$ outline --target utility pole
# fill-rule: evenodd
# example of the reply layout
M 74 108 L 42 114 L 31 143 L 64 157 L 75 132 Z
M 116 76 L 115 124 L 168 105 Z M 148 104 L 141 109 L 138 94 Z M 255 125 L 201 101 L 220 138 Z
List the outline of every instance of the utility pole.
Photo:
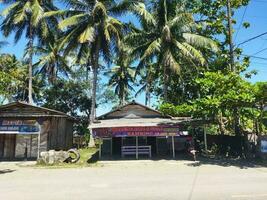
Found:
M 227 0 L 227 12 L 228 28 L 228 36 L 230 52 L 230 70 L 234 72 L 235 72 L 234 56 L 234 52 L 233 37 L 232 19 L 232 15 L 231 4 L 230 0 Z
M 227 11 L 228 29 L 228 35 L 230 55 L 230 71 L 235 72 L 236 72 L 236 70 L 234 60 L 234 53 L 233 36 L 232 19 L 232 14 L 231 3 L 230 1 L 232 0 L 227 0 Z M 236 136 L 239 136 L 240 134 L 239 118 L 238 107 L 236 107 L 233 109 L 234 125 L 234 131 Z M 242 147 L 242 144 L 241 145 Z

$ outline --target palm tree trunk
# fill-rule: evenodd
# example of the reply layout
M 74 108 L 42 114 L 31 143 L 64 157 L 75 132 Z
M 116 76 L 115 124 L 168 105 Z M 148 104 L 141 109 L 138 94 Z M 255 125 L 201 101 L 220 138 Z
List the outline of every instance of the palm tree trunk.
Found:
M 95 66 L 97 65 L 93 66 L 93 77 L 92 92 L 92 99 L 91 112 L 91 116 L 90 118 L 92 119 L 90 119 L 93 124 L 94 119 L 95 121 L 96 111 L 96 95 L 97 79 L 97 66 Z
M 91 127 L 90 129 L 90 125 L 95 121 L 96 115 L 96 97 L 97 83 L 97 79 L 99 64 L 100 43 L 100 42 L 99 38 L 98 40 L 97 38 L 97 42 L 94 55 L 92 57 L 92 63 L 93 75 L 92 86 L 91 103 L 91 109 L 90 114 L 89 127 L 90 137 L 88 147 L 95 147 L 95 142 L 93 136 L 93 131 Z
M 168 79 L 167 68 L 168 67 L 164 66 L 164 80 L 163 87 L 164 101 L 167 102 L 168 98 L 168 93 L 167 95 L 168 90 L 167 92 L 168 88 L 168 84 L 167 86 L 168 82 Z
M 33 100 L 32 93 L 33 93 L 32 86 L 32 81 L 33 77 L 32 72 L 33 71 L 32 68 L 33 52 L 33 32 L 31 24 L 29 27 L 30 31 L 29 29 L 29 52 L 30 50 L 29 54 L 28 69 L 28 74 L 29 72 L 28 77 L 29 75 L 28 80 L 28 100 L 29 104 L 33 104 Z
M 150 85 L 151 84 L 147 83 L 146 88 L 145 101 L 145 105 L 150 107 Z
M 93 123 L 95 119 L 96 115 L 96 95 L 97 83 L 97 79 L 99 63 L 99 59 L 100 43 L 99 39 L 98 38 L 95 51 L 94 55 L 92 59 L 93 76 L 92 91 L 92 101 L 91 110 L 90 123 Z

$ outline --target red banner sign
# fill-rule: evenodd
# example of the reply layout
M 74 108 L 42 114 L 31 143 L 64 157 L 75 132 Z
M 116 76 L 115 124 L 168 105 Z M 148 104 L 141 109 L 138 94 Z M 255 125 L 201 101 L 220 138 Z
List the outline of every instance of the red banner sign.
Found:
M 175 126 L 177 127 L 169 126 L 171 127 L 161 126 L 155 126 L 153 127 L 123 127 L 105 128 L 101 128 L 93 129 L 93 133 L 95 137 L 122 137 L 141 136 L 178 136 L 183 135 L 183 132 L 179 130 L 179 127 Z

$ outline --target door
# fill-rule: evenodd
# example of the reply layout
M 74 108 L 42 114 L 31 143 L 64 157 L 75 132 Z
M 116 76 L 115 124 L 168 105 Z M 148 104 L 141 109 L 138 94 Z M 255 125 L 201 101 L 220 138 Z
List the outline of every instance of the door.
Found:
M 6 159 L 13 159 L 15 156 L 15 149 L 16 139 L 16 135 L 14 134 L 7 134 L 5 135 L 4 146 L 4 156 L 2 156 Z
M 112 153 L 112 138 L 103 138 L 102 141 L 101 150 L 101 154 L 104 155 L 111 155 Z
M 4 154 L 4 145 L 5 135 L 4 134 L 0 134 L 0 159 L 3 158 Z
M 157 137 L 157 155 L 160 156 L 167 156 L 169 153 L 169 146 L 167 140 L 167 138 L 165 137 Z
M 150 145 L 151 147 L 151 149 L 152 155 L 156 155 L 157 151 L 156 138 L 157 137 L 147 137 L 147 145 Z
M 120 137 L 115 137 L 113 138 L 112 139 L 112 149 L 113 147 L 112 154 L 115 155 L 121 155 L 122 138 Z

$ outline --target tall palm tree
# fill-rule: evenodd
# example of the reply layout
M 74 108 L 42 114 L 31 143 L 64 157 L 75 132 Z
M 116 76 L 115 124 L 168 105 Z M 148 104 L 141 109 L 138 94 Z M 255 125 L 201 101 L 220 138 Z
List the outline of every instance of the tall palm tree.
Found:
M 135 76 L 139 75 L 141 79 L 140 82 L 142 86 L 141 87 L 138 91 L 137 91 L 135 96 L 137 96 L 144 92 L 145 94 L 145 105 L 147 106 L 151 106 L 151 94 L 153 90 L 153 85 L 155 81 L 156 72 L 155 70 L 157 67 L 157 63 L 146 63 L 146 66 L 141 68 L 141 70 L 139 67 L 136 69 L 136 73 Z M 141 65 L 137 65 L 139 66 Z
M 119 99 L 119 105 L 121 106 L 125 104 L 127 99 L 129 99 L 130 92 L 135 90 L 134 89 L 132 85 L 134 83 L 135 73 L 135 68 L 130 66 L 131 65 L 133 61 L 129 55 L 131 54 L 129 48 L 122 44 L 120 44 L 119 47 L 117 58 L 115 61 L 116 66 L 112 67 L 111 71 L 107 73 L 105 74 L 109 76 L 110 76 L 109 85 L 110 86 L 115 88 L 115 94 L 118 95 Z
M 4 16 L 4 19 L 1 25 L 1 29 L 3 33 L 6 37 L 12 34 L 10 33 L 15 33 L 15 43 L 19 41 L 24 34 L 28 40 L 27 46 L 28 52 L 27 56 L 28 68 L 28 99 L 29 103 L 33 104 L 32 92 L 33 94 L 32 87 L 32 81 L 33 77 L 32 73 L 33 57 L 33 51 L 32 51 L 34 43 L 34 38 L 40 38 L 44 39 L 48 37 L 49 33 L 49 25 L 53 24 L 44 20 L 43 16 L 44 12 L 57 9 L 53 5 L 51 0 L 22 0 L 18 1 L 12 0 L 2 0 L 3 3 L 7 4 L 7 8 L 2 12 L 2 16 Z
M 85 1 L 75 0 L 67 0 L 67 4 L 71 9 L 63 11 L 53 12 L 45 14 L 48 16 L 56 15 L 60 15 L 67 16 L 64 20 L 59 23 L 59 28 L 62 30 L 67 30 L 65 38 L 62 42 L 66 44 L 66 51 L 77 47 L 77 43 L 83 44 L 84 43 L 88 44 L 91 50 L 90 61 L 91 66 L 93 71 L 92 96 L 92 101 L 90 122 L 93 122 L 95 118 L 96 98 L 97 78 L 99 66 L 99 61 L 101 56 L 107 63 L 110 63 L 111 53 L 112 49 L 121 38 L 121 31 L 124 25 L 117 19 L 114 16 L 118 14 L 122 14 L 128 4 L 133 1 L 124 1 L 118 4 L 116 0 L 89 0 Z
M 48 77 L 48 81 L 53 84 L 55 82 L 59 75 L 64 75 L 62 76 L 68 77 L 68 74 L 71 73 L 71 69 L 69 66 L 68 62 L 67 57 L 63 55 L 63 50 L 61 44 L 60 46 L 61 42 L 56 38 L 58 37 L 54 36 L 54 39 L 50 39 L 47 44 L 43 45 L 36 46 L 33 50 L 36 55 L 38 55 L 39 59 L 33 66 L 34 70 L 35 68 L 37 74 L 41 74 L 45 77 Z
M 135 29 L 126 39 L 130 45 L 134 47 L 134 52 L 140 56 L 140 61 L 143 62 L 154 60 L 162 67 L 163 75 L 163 86 L 164 100 L 167 101 L 168 99 L 167 95 L 169 75 L 171 72 L 180 73 L 182 64 L 185 61 L 190 63 L 195 66 L 204 64 L 205 60 L 200 50 L 204 48 L 208 48 L 216 51 L 216 45 L 212 40 L 200 35 L 194 33 L 195 25 L 192 14 L 188 13 L 183 6 L 178 1 L 156 0 L 151 3 L 149 9 L 146 8 L 145 4 L 141 3 L 137 3 L 131 10 L 140 18 L 142 29 Z
M 9 43 L 5 41 L 0 41 L 0 50 L 5 46 Z

